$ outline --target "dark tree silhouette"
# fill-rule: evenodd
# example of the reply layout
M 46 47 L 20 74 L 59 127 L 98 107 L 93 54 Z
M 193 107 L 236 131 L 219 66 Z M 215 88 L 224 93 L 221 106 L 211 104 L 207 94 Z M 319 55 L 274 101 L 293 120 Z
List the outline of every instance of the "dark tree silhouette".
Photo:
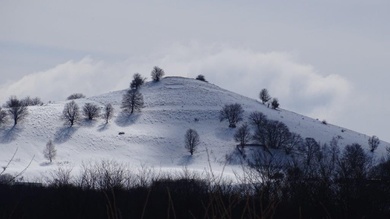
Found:
M 0 126 L 8 121 L 7 112 L 3 110 L 2 109 L 0 106 Z
M 112 105 L 110 104 L 106 104 L 104 107 L 102 117 L 105 121 L 106 125 L 108 123 L 111 118 L 112 118 L 114 113 L 114 109 Z
M 77 122 L 80 118 L 80 114 L 79 107 L 76 102 L 72 100 L 72 101 L 66 104 L 65 104 L 63 112 L 62 119 L 69 123 L 71 127 L 72 126 L 73 126 L 75 122 Z
M 71 95 L 67 97 L 67 100 L 72 100 L 76 99 L 85 98 L 85 95 L 81 93 L 73 93 L 75 94 L 71 94 Z
M 152 80 L 155 82 L 161 81 L 159 80 L 163 77 L 165 73 L 163 69 L 162 69 L 157 66 L 155 66 L 152 71 L 151 74 Z
M 269 148 L 282 148 L 286 147 L 284 146 L 289 143 L 291 137 L 291 133 L 288 128 L 284 123 L 278 121 L 272 120 L 268 120 L 267 122 L 262 125 L 256 127 L 255 134 L 254 132 L 253 139 L 256 141 L 260 144 L 261 144 Z
M 204 81 L 202 82 L 207 82 L 207 79 L 206 81 L 205 76 L 200 74 L 200 76 L 199 74 L 196 78 L 196 80 Z
M 238 103 L 234 104 L 226 105 L 220 110 L 220 120 L 221 122 L 227 119 L 229 123 L 229 127 L 231 128 L 235 128 L 236 127 L 236 123 L 242 120 L 242 118 L 244 111 L 242 108 L 243 107 L 239 104 Z
M 352 179 L 359 180 L 364 179 L 367 177 L 367 173 L 368 173 L 371 166 L 371 161 L 370 157 L 366 154 L 361 146 L 361 145 L 354 143 L 356 144 L 348 145 L 345 147 L 339 162 L 339 177 L 342 179 Z
M 14 125 L 15 125 L 19 122 L 18 121 L 22 120 L 28 115 L 28 111 L 27 106 L 24 105 L 22 101 L 18 100 L 15 96 L 13 96 L 6 102 L 6 106 L 8 109 L 8 113 L 10 116 L 14 121 Z
M 125 111 L 130 113 L 131 114 L 136 110 L 140 111 L 143 106 L 144 106 L 144 102 L 142 94 L 137 90 L 128 90 L 124 95 L 122 100 L 122 104 L 121 108 Z
M 143 85 L 146 79 L 147 78 L 143 78 L 139 73 L 136 73 L 133 75 L 133 79 L 130 85 L 131 90 L 132 89 L 136 89 L 136 91 L 139 87 Z
M 47 143 L 45 148 L 43 152 L 45 158 L 49 160 L 51 164 L 52 160 L 56 157 L 56 152 L 57 152 L 55 148 L 55 146 L 52 141 L 53 140 L 49 140 L 49 142 Z
M 299 148 L 303 143 L 303 139 L 300 135 L 295 133 L 291 133 L 290 139 L 283 146 L 286 153 L 286 154 L 290 154 L 293 151 Z
M 279 102 L 277 98 L 273 98 L 272 103 L 271 101 L 271 105 L 273 109 L 277 109 L 279 106 Z
M 271 98 L 271 96 L 269 94 L 267 89 L 262 89 L 260 92 L 259 96 L 261 101 L 262 101 L 263 105 L 264 104 L 270 100 Z
M 28 106 L 32 106 L 43 105 L 43 103 L 39 97 L 32 98 L 28 96 L 27 97 L 21 100 L 23 104 L 23 105 Z
M 200 142 L 200 139 L 198 134 L 195 130 L 191 129 L 188 129 L 185 135 L 185 148 L 189 151 L 192 156 L 193 154 Z
M 370 151 L 373 152 L 376 150 L 380 143 L 380 141 L 378 137 L 374 135 L 375 136 L 373 136 L 368 139 L 368 143 L 370 148 Z
M 255 111 L 257 112 L 252 112 L 249 117 L 249 120 L 250 124 L 256 128 L 259 128 L 264 126 L 268 121 L 267 116 L 260 112 L 259 112 Z
M 248 142 L 249 142 L 252 136 L 250 132 L 250 129 L 248 125 L 247 124 L 243 124 L 236 132 L 234 136 L 235 141 L 239 143 L 242 149 Z
M 88 118 L 88 120 L 92 120 L 97 117 L 98 117 L 100 113 L 100 109 L 97 105 L 90 103 L 86 103 L 83 107 L 83 113 L 86 118 Z

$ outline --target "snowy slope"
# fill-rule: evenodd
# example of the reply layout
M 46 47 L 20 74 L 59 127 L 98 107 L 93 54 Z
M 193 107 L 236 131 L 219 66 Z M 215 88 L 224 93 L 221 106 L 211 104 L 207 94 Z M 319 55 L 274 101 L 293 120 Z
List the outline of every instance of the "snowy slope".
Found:
M 239 103 L 244 107 L 246 116 L 255 111 L 261 111 L 271 119 L 282 121 L 294 132 L 306 137 L 312 137 L 323 143 L 327 143 L 334 137 L 338 137 L 341 146 L 357 142 L 368 149 L 368 136 L 346 129 L 329 124 L 324 126 L 320 121 L 285 110 L 272 110 L 257 101 L 220 88 L 214 85 L 193 79 L 174 77 L 167 77 L 156 83 L 148 82 L 140 90 L 144 97 L 145 106 L 141 113 L 136 113 L 129 117 L 125 117 L 120 114 L 120 104 L 125 90 L 113 92 L 93 97 L 75 100 L 80 107 L 89 102 L 102 106 L 107 103 L 111 103 L 115 109 L 115 116 L 107 126 L 102 119 L 91 122 L 83 121 L 70 128 L 61 121 L 60 117 L 66 101 L 39 106 L 29 107 L 29 117 L 13 128 L 11 123 L 0 128 L 0 165 L 4 167 L 17 148 L 17 155 L 7 171 L 10 174 L 19 171 L 25 167 L 34 156 L 33 162 L 24 175 L 29 179 L 34 180 L 48 174 L 52 170 L 62 166 L 73 168 L 76 175 L 83 162 L 87 163 L 96 160 L 114 160 L 118 162 L 128 164 L 130 168 L 138 168 L 142 165 L 161 170 L 182 170 L 185 166 L 189 169 L 202 171 L 209 168 L 209 162 L 215 172 L 224 171 L 228 175 L 241 168 L 237 165 L 230 164 L 223 170 L 227 155 L 235 153 L 235 143 L 233 139 L 234 129 L 228 128 L 227 122 L 218 122 L 219 111 L 224 104 Z M 184 147 L 184 134 L 189 127 L 197 130 L 201 139 L 201 144 L 195 154 L 191 157 Z M 47 164 L 42 152 L 46 144 L 51 138 L 55 144 L 58 156 L 52 164 Z M 385 147 L 390 146 L 387 142 L 382 142 L 375 154 L 379 157 L 385 154 Z M 117 134 L 125 131 L 124 135 Z

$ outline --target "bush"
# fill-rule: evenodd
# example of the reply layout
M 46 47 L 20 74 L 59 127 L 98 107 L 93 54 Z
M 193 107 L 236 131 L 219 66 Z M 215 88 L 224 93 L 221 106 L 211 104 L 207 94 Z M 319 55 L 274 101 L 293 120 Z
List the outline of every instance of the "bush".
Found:
M 204 75 L 198 75 L 196 78 L 196 80 L 201 80 L 199 81 L 207 82 L 207 80 L 206 80 Z
M 73 93 L 75 94 L 71 94 L 71 95 L 67 97 L 67 100 L 71 100 L 85 98 L 86 96 L 84 94 L 80 93 Z
M 279 102 L 277 98 L 274 98 L 271 103 L 272 109 L 276 109 L 279 108 Z
M 151 74 L 152 80 L 155 82 L 161 81 L 160 80 L 164 75 L 165 74 L 164 70 L 156 66 L 155 66 L 152 71 Z

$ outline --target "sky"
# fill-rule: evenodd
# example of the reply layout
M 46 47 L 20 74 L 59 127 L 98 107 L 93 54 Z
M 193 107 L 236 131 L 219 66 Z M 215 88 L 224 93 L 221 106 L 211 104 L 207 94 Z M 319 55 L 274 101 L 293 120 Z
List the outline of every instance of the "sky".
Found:
M 271 95 L 278 98 L 282 108 L 370 135 L 375 135 L 384 140 L 390 141 L 388 126 L 390 115 L 390 60 L 390 24 L 390 0 L 298 0 L 294 1 L 228 0 L 190 1 L 186 0 L 124 1 L 74 0 L 64 1 L 43 0 L 27 1 L 0 0 L 0 103 L 4 103 L 12 94 L 22 98 L 26 96 L 39 97 L 44 101 L 60 101 L 76 91 L 91 96 L 128 88 L 134 72 L 149 78 L 153 65 L 163 68 L 167 76 L 195 77 L 202 73 L 210 83 L 255 99 L 262 88 L 267 88 Z

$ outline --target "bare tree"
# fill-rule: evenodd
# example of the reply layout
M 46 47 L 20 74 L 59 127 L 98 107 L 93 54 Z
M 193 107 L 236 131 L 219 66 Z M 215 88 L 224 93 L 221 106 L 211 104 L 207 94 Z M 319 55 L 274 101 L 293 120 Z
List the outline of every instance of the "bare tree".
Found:
M 240 143 L 241 148 L 245 148 L 243 147 L 250 141 L 251 137 L 250 129 L 248 125 L 245 123 L 237 130 L 234 136 L 235 141 Z
M 56 152 L 57 152 L 55 148 L 55 146 L 52 141 L 53 140 L 49 140 L 49 142 L 47 143 L 45 148 L 43 152 L 45 158 L 49 160 L 51 164 L 52 160 L 56 157 Z
M 258 143 L 263 145 L 269 148 L 284 148 L 289 142 L 291 137 L 291 133 L 288 128 L 284 123 L 278 121 L 272 120 L 270 120 L 261 126 L 257 127 L 253 136 L 253 139 L 257 141 Z
M 374 135 L 375 136 L 373 136 L 368 139 L 368 143 L 370 148 L 370 151 L 373 152 L 376 150 L 380 143 L 380 141 L 378 137 Z
M 75 94 L 71 94 L 71 95 L 67 97 L 67 100 L 72 100 L 76 99 L 85 98 L 85 95 L 81 93 L 73 93 Z
M 204 75 L 201 74 L 197 76 L 196 79 L 197 80 L 204 81 L 202 82 L 207 82 L 207 80 L 206 80 Z
M 14 121 L 14 125 L 15 125 L 19 122 L 18 121 L 23 119 L 28 115 L 28 111 L 27 106 L 24 105 L 22 101 L 18 100 L 15 96 L 13 96 L 6 102 L 6 106 L 8 109 L 8 113 Z
M 371 162 L 370 157 L 366 154 L 361 146 L 361 145 L 354 143 L 356 144 L 348 145 L 345 147 L 339 162 L 339 176 L 343 179 L 363 179 L 366 177 L 371 166 Z
M 227 119 L 229 123 L 229 127 L 231 128 L 235 128 L 236 127 L 236 123 L 242 120 L 244 118 L 242 118 L 244 111 L 242 108 L 243 107 L 239 104 L 237 103 L 235 104 L 225 105 L 220 111 L 220 120 L 221 122 Z
M 279 102 L 277 98 L 273 98 L 272 102 L 271 103 L 272 109 L 277 109 L 279 106 Z
M 195 130 L 191 129 L 188 129 L 185 135 L 185 148 L 189 151 L 192 156 L 193 154 L 200 142 L 200 139 L 198 134 Z
M 105 121 L 106 125 L 108 122 L 112 117 L 114 113 L 114 109 L 112 105 L 111 104 L 107 104 L 104 106 L 104 110 L 102 116 L 102 117 Z
M 32 106 L 43 105 L 43 103 L 39 97 L 32 98 L 29 96 L 27 96 L 27 97 L 21 100 L 23 105 L 28 106 Z
M 165 74 L 164 70 L 160 68 L 157 66 L 155 66 L 152 71 L 151 73 L 152 79 L 152 80 L 156 82 L 160 81 L 160 80 L 164 75 Z
M 125 111 L 130 111 L 130 115 L 131 114 L 136 110 L 140 111 L 142 109 L 144 105 L 143 97 L 141 93 L 137 90 L 128 90 L 124 95 L 122 100 L 122 104 L 121 108 Z
M 68 123 L 69 121 L 70 126 L 73 126 L 75 122 L 77 122 L 80 118 L 80 114 L 79 107 L 76 102 L 72 100 L 72 101 L 66 104 L 65 104 L 63 112 L 62 119 L 67 121 Z
M 133 75 L 133 79 L 130 85 L 131 90 L 132 89 L 136 89 L 136 91 L 139 87 L 143 85 L 146 79 L 147 78 L 143 78 L 139 73 L 136 73 Z
M 0 106 L 0 126 L 8 121 L 7 112 L 3 110 L 2 109 Z
M 268 90 L 264 88 L 264 89 L 261 90 L 259 95 L 260 99 L 262 102 L 264 104 L 270 100 L 271 98 L 271 97 L 268 92 Z
M 257 112 L 252 112 L 249 117 L 249 120 L 250 124 L 257 128 L 264 126 L 268 121 L 267 116 L 260 112 L 255 111 Z
M 97 117 L 98 117 L 100 113 L 100 109 L 97 105 L 90 103 L 86 103 L 83 108 L 83 112 L 84 116 L 88 118 L 88 120 L 92 120 Z
M 303 143 L 303 139 L 300 135 L 295 133 L 291 133 L 289 141 L 285 142 L 287 143 L 283 145 L 286 154 L 290 154 L 294 149 L 298 149 Z

